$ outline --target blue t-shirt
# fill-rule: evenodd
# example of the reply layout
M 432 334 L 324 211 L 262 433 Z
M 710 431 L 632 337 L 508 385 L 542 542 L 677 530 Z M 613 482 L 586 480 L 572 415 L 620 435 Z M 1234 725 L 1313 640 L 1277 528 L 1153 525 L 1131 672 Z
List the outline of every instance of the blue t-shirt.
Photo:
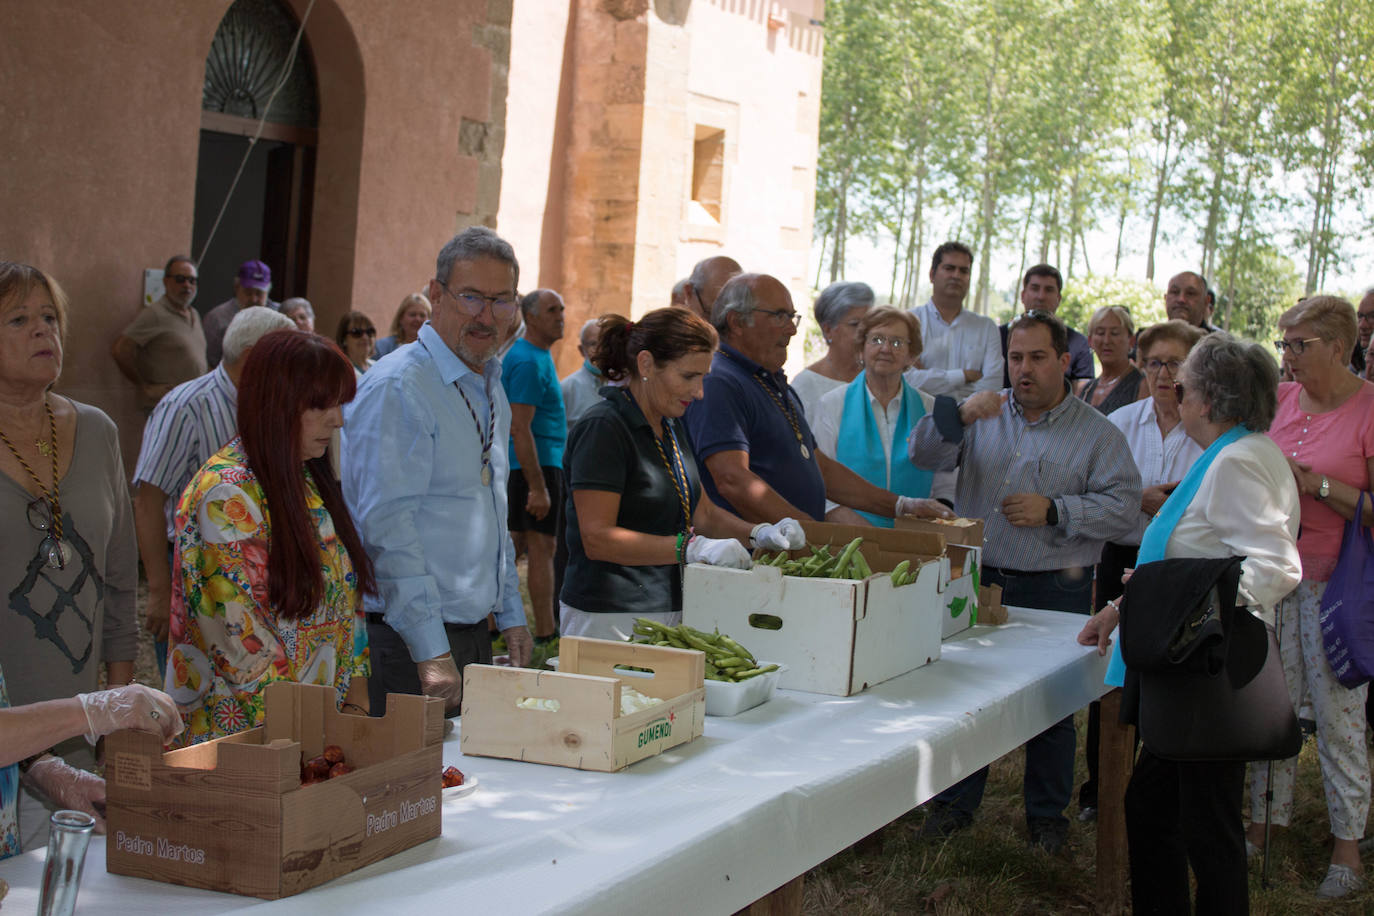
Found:
M 560 383 L 551 353 L 521 338 L 516 340 L 502 361 L 502 382 L 510 403 L 535 407 L 531 428 L 541 466 L 562 468 L 567 428 L 564 405 Z M 509 444 L 510 465 L 513 470 L 520 468 L 512 437 Z
M 749 469 L 790 503 L 817 520 L 825 519 L 825 488 L 816 455 L 816 441 L 806 421 L 801 400 L 789 386 L 783 373 L 771 373 L 722 341 L 704 382 L 704 398 L 689 405 L 684 418 L 706 491 L 718 505 L 739 514 L 718 492 L 705 461 L 716 452 L 745 451 L 749 456 Z

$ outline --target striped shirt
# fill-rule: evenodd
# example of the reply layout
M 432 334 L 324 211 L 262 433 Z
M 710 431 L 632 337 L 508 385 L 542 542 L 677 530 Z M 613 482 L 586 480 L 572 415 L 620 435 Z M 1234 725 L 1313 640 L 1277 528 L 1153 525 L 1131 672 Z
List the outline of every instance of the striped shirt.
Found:
M 209 372 L 175 387 L 156 404 L 145 426 L 142 444 L 132 482 L 135 489 L 140 482 L 148 483 L 169 495 L 165 505 L 168 541 L 173 539 L 175 509 L 182 493 L 194 475 L 208 459 L 236 435 L 236 388 L 220 363 Z
M 962 427 L 953 398 L 937 397 L 934 410 L 918 422 L 909 439 L 909 456 L 918 466 L 942 470 L 960 468 L 956 507 L 961 516 L 985 519 L 983 563 L 994 567 L 1035 572 L 1096 565 L 1105 540 L 1120 540 L 1133 532 L 1141 498 L 1141 478 L 1122 433 L 1104 415 L 1067 392 L 1062 402 L 1029 424 L 1014 397 L 1008 397 L 999 415 Z M 1057 526 L 1017 527 L 1006 521 L 1000 506 L 1009 495 L 1029 492 L 1052 498 L 1058 513 Z

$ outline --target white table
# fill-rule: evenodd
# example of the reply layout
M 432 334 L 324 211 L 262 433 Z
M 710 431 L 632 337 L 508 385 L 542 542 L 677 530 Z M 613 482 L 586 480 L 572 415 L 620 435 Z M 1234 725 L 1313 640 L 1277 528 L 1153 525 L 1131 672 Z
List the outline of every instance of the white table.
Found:
M 457 732 L 445 743 L 445 760 L 480 779 L 472 796 L 444 803 L 443 836 L 289 899 L 264 901 L 106 874 L 104 845 L 98 837 L 88 852 L 78 912 L 160 914 L 401 912 L 640 913 L 650 909 L 728 914 L 771 892 L 1102 695 L 1105 660 L 1074 643 L 1083 616 L 1013 608 L 1004 627 L 974 629 L 944 644 L 942 660 L 847 699 L 781 690 L 771 702 L 732 719 L 708 718 L 703 738 L 612 775 L 460 755 Z M 12 884 L 3 912 L 32 913 L 35 908 L 44 850 L 0 862 L 0 875 Z

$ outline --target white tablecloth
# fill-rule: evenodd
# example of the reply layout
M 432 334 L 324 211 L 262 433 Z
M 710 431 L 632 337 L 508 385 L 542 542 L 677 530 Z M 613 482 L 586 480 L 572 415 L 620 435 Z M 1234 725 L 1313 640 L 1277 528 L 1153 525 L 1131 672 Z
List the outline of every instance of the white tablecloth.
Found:
M 445 745 L 445 760 L 480 779 L 472 796 L 444 803 L 443 836 L 295 897 L 264 901 L 107 874 L 102 838 L 91 842 L 77 912 L 157 914 L 414 912 L 637 913 L 653 910 L 730 913 L 769 893 L 1103 694 L 1104 659 L 1074 643 L 1083 616 L 1013 608 L 1007 626 L 974 629 L 945 644 L 940 661 L 846 699 L 781 690 L 771 702 L 731 719 L 708 717 L 703 738 L 610 775 L 461 755 L 456 732 Z M 44 850 L 0 862 L 0 875 L 12 884 L 4 912 L 34 912 Z

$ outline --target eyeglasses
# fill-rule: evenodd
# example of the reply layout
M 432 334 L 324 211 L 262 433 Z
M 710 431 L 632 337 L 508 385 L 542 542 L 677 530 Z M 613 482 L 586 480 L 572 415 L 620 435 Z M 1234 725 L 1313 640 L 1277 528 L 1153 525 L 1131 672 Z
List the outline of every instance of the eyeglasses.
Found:
M 34 529 L 45 533 L 45 537 L 40 541 L 38 554 L 48 568 L 63 570 L 70 558 L 70 550 L 53 532 L 53 520 L 51 506 L 47 497 L 39 497 L 28 504 L 26 513 L 28 522 Z
M 1151 359 L 1146 362 L 1145 366 L 1148 372 L 1153 373 L 1157 373 L 1162 369 L 1167 368 L 1171 376 L 1176 376 L 1182 364 L 1179 360 L 1162 361 L 1157 359 Z
M 375 337 L 377 332 L 374 328 L 353 328 L 346 332 L 347 336 L 354 338 L 369 337 Z
M 1173 385 L 1174 392 L 1180 404 L 1184 398 L 1185 392 L 1185 387 L 1183 383 L 1175 381 Z
M 1304 339 L 1296 339 L 1291 341 L 1284 339 L 1274 341 L 1274 345 L 1277 352 L 1281 357 L 1286 350 L 1296 356 L 1301 355 L 1305 350 L 1308 343 L 1323 340 L 1319 337 L 1315 337 Z
M 780 327 L 790 324 L 795 329 L 799 324 L 802 317 L 800 313 L 793 311 L 776 310 L 768 309 L 756 308 L 752 311 L 759 313 L 769 315 L 774 325 Z
M 518 306 L 518 299 L 506 294 L 489 296 L 474 292 L 455 293 L 444 284 L 436 279 L 442 289 L 452 297 L 464 313 L 470 317 L 478 317 L 490 303 L 494 317 L 501 319 L 510 319 Z
M 194 285 L 198 285 L 198 277 L 189 275 L 180 274 L 164 275 L 164 281 L 169 281 L 181 284 Z
M 889 345 L 895 350 L 901 351 L 906 349 L 910 343 L 909 339 L 897 337 L 890 337 L 880 334 L 876 334 L 869 337 L 867 341 L 869 345 L 879 348 L 885 345 Z
M 1366 312 L 1357 312 L 1357 321 L 1360 323 L 1374 321 L 1374 311 Z

